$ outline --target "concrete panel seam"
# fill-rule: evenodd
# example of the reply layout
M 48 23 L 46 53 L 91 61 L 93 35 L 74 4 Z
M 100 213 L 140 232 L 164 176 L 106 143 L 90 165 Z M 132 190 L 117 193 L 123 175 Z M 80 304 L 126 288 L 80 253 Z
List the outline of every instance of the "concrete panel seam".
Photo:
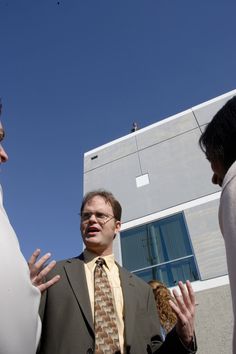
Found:
M 139 159 L 139 152 L 146 150 L 154 146 L 159 145 L 167 141 L 175 139 L 177 137 L 181 136 L 185 134 L 196 130 L 197 132 L 198 130 L 198 128 L 194 128 L 179 134 L 176 134 L 176 135 L 172 137 L 150 145 L 144 148 L 140 148 L 140 150 L 137 145 L 137 151 L 133 152 L 118 158 L 102 164 L 93 168 L 89 169 L 83 173 L 85 174 L 89 172 L 93 171 L 99 168 L 110 164 L 111 163 L 118 161 L 126 157 L 137 154 Z M 145 173 L 143 172 L 140 164 L 141 174 Z M 149 171 L 144 171 L 147 172 Z

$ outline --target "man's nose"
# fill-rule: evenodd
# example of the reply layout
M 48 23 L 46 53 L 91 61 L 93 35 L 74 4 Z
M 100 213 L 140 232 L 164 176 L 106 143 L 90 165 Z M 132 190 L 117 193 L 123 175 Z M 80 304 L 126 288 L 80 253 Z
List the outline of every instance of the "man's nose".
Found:
M 2 163 L 7 162 L 8 158 L 8 155 L 7 154 L 1 145 L 0 146 L 0 163 Z
M 93 213 L 92 213 L 89 219 L 89 223 L 97 223 L 97 219 L 95 214 Z

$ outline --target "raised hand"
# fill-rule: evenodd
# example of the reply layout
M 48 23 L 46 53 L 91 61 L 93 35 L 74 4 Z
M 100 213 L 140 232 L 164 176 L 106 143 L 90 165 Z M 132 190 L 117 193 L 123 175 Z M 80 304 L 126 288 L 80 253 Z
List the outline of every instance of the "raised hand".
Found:
M 47 264 L 45 263 L 50 259 L 51 255 L 52 254 L 48 253 L 43 256 L 38 260 L 37 260 L 41 252 L 41 250 L 40 249 L 36 249 L 31 256 L 28 262 L 28 264 L 30 272 L 30 278 L 33 285 L 37 287 L 41 292 L 42 293 L 51 286 L 58 282 L 60 278 L 59 274 L 55 276 L 51 279 L 47 281 L 46 282 L 46 277 L 51 270 L 55 267 L 56 263 L 54 260 Z
M 190 282 L 186 280 L 186 287 L 181 281 L 178 283 L 181 294 L 175 289 L 173 290 L 173 294 L 176 301 L 175 303 L 170 299 L 170 304 L 172 308 L 176 314 L 178 321 L 177 319 L 176 329 L 177 333 L 181 340 L 186 346 L 190 345 L 193 340 L 194 336 L 194 329 L 195 307 L 195 296 Z

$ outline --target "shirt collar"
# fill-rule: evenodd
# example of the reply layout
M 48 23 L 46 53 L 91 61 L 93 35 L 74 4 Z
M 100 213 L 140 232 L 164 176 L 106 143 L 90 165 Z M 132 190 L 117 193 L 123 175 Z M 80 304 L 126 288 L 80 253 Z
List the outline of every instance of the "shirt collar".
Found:
M 83 253 L 84 255 L 84 261 L 90 270 L 91 271 L 93 271 L 95 267 L 95 263 L 98 258 L 102 258 L 105 260 L 106 264 L 105 266 L 107 267 L 110 272 L 113 266 L 114 266 L 115 262 L 114 254 L 112 254 L 105 256 L 99 256 L 86 249 L 85 249 Z

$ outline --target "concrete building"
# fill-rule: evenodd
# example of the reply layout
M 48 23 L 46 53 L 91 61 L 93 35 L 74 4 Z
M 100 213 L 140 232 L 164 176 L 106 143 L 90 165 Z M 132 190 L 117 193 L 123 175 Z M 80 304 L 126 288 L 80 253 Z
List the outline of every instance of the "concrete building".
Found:
M 174 287 L 179 280 L 191 279 L 196 295 L 198 304 L 197 308 L 196 329 L 200 354 L 231 354 L 232 320 L 232 313 L 224 243 L 218 224 L 218 208 L 221 189 L 211 183 L 211 172 L 209 164 L 198 145 L 198 140 L 206 125 L 227 100 L 236 94 L 236 89 L 204 103 L 127 135 L 84 154 L 84 192 L 102 187 L 113 192 L 123 206 L 122 231 L 115 240 L 114 253 L 119 263 L 145 280 L 158 279 L 164 282 L 170 287 Z

